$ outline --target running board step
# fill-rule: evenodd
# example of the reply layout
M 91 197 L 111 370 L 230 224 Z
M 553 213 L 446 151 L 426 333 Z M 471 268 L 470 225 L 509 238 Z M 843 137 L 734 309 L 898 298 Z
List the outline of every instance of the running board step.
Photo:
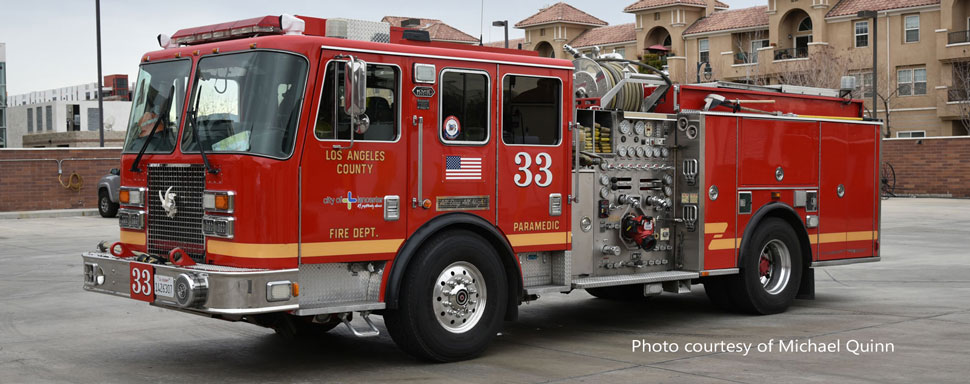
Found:
M 385 309 L 386 305 L 384 302 L 348 302 L 344 303 L 333 303 L 326 305 L 309 307 L 307 306 L 302 306 L 294 312 L 296 315 L 301 316 L 350 312 L 373 311 Z
M 654 283 L 668 281 L 695 279 L 699 277 L 699 273 L 695 272 L 677 271 L 663 271 L 659 272 L 654 272 L 623 275 L 604 276 L 580 278 L 572 281 L 573 288 L 583 289 L 622 285 Z

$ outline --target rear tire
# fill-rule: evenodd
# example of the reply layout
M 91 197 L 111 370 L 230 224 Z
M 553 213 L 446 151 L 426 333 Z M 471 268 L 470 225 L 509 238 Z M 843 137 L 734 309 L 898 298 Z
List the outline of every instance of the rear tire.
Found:
M 643 300 L 647 300 L 653 296 L 644 296 L 644 284 L 632 284 L 630 285 L 625 285 L 594 288 L 587 288 L 586 291 L 593 296 L 600 299 L 626 301 Z
M 109 218 L 115 217 L 119 208 L 119 204 L 112 202 L 108 194 L 106 189 L 100 189 L 99 192 L 98 207 L 99 213 L 102 217 Z
M 481 236 L 466 230 L 456 230 L 437 235 L 424 244 L 410 263 L 400 290 L 398 309 L 386 311 L 384 315 L 385 324 L 392 338 L 401 349 L 415 357 L 440 362 L 458 361 L 475 357 L 484 351 L 502 325 L 508 300 L 507 279 L 497 251 Z
M 796 233 L 787 222 L 779 218 L 766 218 L 755 231 L 748 248 L 742 251 L 740 272 L 730 289 L 733 301 L 740 310 L 755 314 L 774 314 L 784 312 L 792 303 L 800 285 L 803 266 L 801 247 Z

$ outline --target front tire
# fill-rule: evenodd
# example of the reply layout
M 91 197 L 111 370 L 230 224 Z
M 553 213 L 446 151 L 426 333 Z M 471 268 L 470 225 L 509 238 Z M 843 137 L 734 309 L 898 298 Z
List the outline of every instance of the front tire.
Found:
M 740 272 L 731 288 L 733 303 L 740 309 L 746 312 L 765 315 L 784 312 L 791 305 L 799 288 L 803 266 L 802 252 L 797 235 L 787 222 L 779 218 L 768 218 L 759 225 L 754 234 L 749 248 L 743 251 Z
M 457 230 L 439 234 L 424 244 L 408 267 L 400 292 L 398 309 L 385 311 L 385 323 L 392 338 L 401 349 L 413 356 L 439 362 L 465 360 L 481 354 L 499 330 L 505 315 L 508 298 L 506 275 L 497 251 L 481 236 L 467 230 Z
M 115 217 L 119 208 L 119 204 L 111 201 L 106 189 L 100 189 L 99 192 L 98 207 L 99 213 L 102 217 L 109 218 Z

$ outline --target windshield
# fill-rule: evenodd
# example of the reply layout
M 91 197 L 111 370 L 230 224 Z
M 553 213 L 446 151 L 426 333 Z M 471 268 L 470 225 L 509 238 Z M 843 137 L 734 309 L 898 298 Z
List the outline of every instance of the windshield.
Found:
M 289 156 L 292 151 L 302 103 L 307 69 L 306 60 L 298 56 L 280 52 L 254 51 L 244 53 L 205 57 L 199 61 L 196 82 L 190 106 L 189 120 L 183 132 L 182 143 L 182 152 L 192 152 L 200 150 L 193 129 L 197 129 L 205 153 L 220 152 L 249 153 L 281 158 Z
M 151 139 L 146 148 L 146 153 L 171 153 L 175 145 L 188 77 L 191 67 L 191 60 L 172 61 L 144 64 L 140 68 L 135 90 L 124 149 L 125 153 L 138 153 L 151 135 Z

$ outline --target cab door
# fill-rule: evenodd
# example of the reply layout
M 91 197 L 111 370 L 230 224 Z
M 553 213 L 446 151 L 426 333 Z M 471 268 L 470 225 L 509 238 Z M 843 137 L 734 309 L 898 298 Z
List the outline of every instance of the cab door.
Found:
M 498 225 L 506 235 L 515 252 L 525 252 L 568 249 L 570 245 L 570 215 L 568 198 L 570 194 L 570 138 L 568 127 L 571 83 L 564 81 L 560 71 L 542 68 L 499 65 L 499 104 L 498 109 L 501 135 L 497 140 L 497 155 Z
M 408 224 L 411 230 L 415 230 L 433 217 L 455 212 L 461 212 L 479 216 L 493 224 L 495 219 L 495 167 L 495 97 L 494 84 L 496 65 L 477 62 L 413 59 L 410 64 L 417 75 L 412 77 L 410 101 L 407 106 L 409 119 L 410 161 L 411 198 L 408 203 L 410 219 Z
M 344 60 L 333 57 L 346 52 L 333 52 L 324 50 L 322 54 L 316 83 L 319 88 L 311 115 L 316 117 L 309 125 L 300 171 L 301 227 L 301 264 L 391 259 L 405 239 L 407 218 L 402 202 L 407 197 L 407 138 L 401 133 L 406 123 L 402 117 L 402 81 L 409 75 L 402 59 L 396 56 L 355 53 L 356 57 L 367 62 L 366 114 L 371 124 L 365 133 L 351 135 L 350 117 L 343 112 Z

